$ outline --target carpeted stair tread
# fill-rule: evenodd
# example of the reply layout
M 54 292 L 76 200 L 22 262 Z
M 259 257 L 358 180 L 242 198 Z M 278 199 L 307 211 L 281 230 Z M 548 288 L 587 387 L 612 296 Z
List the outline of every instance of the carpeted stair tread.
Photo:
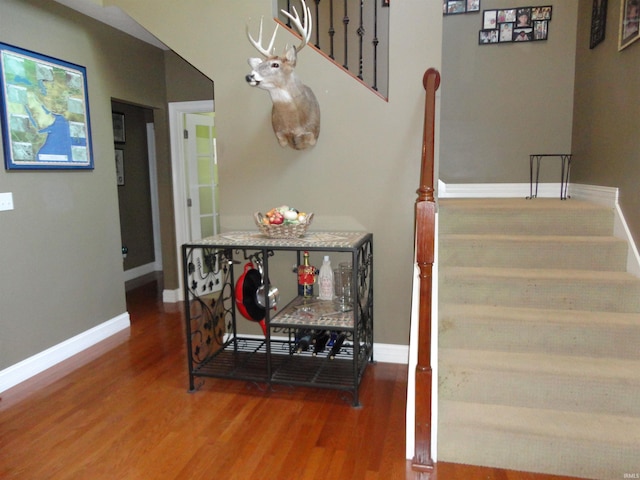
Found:
M 442 461 L 474 464 L 519 470 L 604 480 L 625 478 L 624 474 L 635 474 L 639 470 L 640 448 L 640 419 L 636 417 L 602 414 L 572 412 L 452 401 L 448 401 L 440 410 L 440 429 L 449 430 L 452 434 L 438 443 L 438 460 Z
M 640 359 L 640 313 L 599 312 L 579 310 L 528 308 L 470 304 L 458 304 L 446 303 L 439 306 L 439 344 L 441 348 L 465 348 L 477 350 L 491 350 L 514 351 L 585 356 L 608 356 L 617 358 Z
M 543 354 L 440 348 L 439 353 L 439 374 L 442 386 L 438 392 L 441 398 L 482 403 L 495 403 L 525 407 L 640 416 L 640 404 L 635 393 L 640 390 L 640 361 L 605 357 L 597 358 Z M 500 384 L 500 389 L 493 388 L 494 384 Z
M 574 201 L 561 202 L 556 199 L 537 199 L 533 201 L 522 199 L 440 199 L 439 204 L 439 229 L 441 234 L 458 233 L 516 234 L 579 235 L 601 235 L 610 236 L 613 228 L 613 214 L 612 209 L 586 202 Z
M 481 303 L 519 307 L 586 309 L 617 312 L 640 312 L 640 280 L 627 272 L 542 269 L 491 268 L 481 267 L 441 267 L 439 274 L 439 293 L 440 301 L 450 303 Z
M 625 241 L 612 236 L 531 235 L 501 234 L 471 234 L 440 234 L 439 264 L 446 266 L 450 265 L 507 267 L 526 268 L 564 268 L 590 270 L 601 270 L 624 271 L 626 267 L 627 246 Z

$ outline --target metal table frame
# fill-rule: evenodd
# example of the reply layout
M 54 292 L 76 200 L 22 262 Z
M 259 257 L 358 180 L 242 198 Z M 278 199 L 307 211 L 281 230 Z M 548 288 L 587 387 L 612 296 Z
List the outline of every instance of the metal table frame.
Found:
M 530 154 L 530 194 L 527 199 L 537 198 L 538 194 L 539 175 L 541 160 L 547 157 L 557 157 L 561 159 L 561 171 L 560 194 L 560 199 L 563 200 L 570 198 L 567 194 L 570 175 L 570 171 L 572 158 L 572 154 Z M 533 185 L 534 173 L 534 162 L 535 164 L 535 194 L 534 191 Z

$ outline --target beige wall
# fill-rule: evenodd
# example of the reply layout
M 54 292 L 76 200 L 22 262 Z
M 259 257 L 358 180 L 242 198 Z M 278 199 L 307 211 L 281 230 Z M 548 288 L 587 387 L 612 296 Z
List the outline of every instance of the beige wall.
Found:
M 0 354 L 0 370 L 118 316 L 126 312 L 111 116 L 111 99 L 117 99 L 153 109 L 156 128 L 160 206 L 163 216 L 163 256 L 166 270 L 175 277 L 175 245 L 171 245 L 173 234 L 171 175 L 166 107 L 165 54 L 160 50 L 48 0 L 1 0 L 0 5 L 0 41 L 85 66 L 87 73 L 95 167 L 94 171 L 0 171 L 0 192 L 13 192 L 15 210 L 0 213 Z M 204 90 L 201 76 L 179 59 L 169 62 L 172 96 L 180 100 L 195 100 Z
M 621 207 L 637 245 L 640 238 L 640 191 L 637 186 L 640 172 L 640 40 L 618 52 L 618 36 L 620 17 L 620 0 L 609 0 L 605 40 L 593 49 L 589 49 L 592 0 L 580 0 L 578 31 L 576 71 L 576 92 L 574 106 L 574 122 L 572 147 L 575 159 L 572 169 L 572 182 L 584 184 L 619 187 Z
M 418 182 L 424 97 L 421 79 L 427 67 L 440 67 L 441 7 L 436 1 L 408 0 L 393 2 L 390 13 L 390 61 L 389 102 L 384 101 L 337 68 L 332 68 L 320 54 L 308 47 L 301 53 L 297 68 L 300 76 L 314 91 L 321 105 L 322 124 L 319 142 L 312 150 L 299 152 L 279 147 L 270 126 L 271 103 L 267 93 L 248 86 L 244 79 L 249 70 L 246 59 L 255 53 L 245 36 L 245 24 L 249 19 L 270 18 L 271 0 L 245 0 L 229 2 L 215 2 L 155 0 L 114 0 L 112 1 L 215 82 L 219 165 L 221 188 L 221 221 L 223 229 L 254 229 L 251 213 L 285 203 L 316 213 L 314 229 L 361 229 L 373 232 L 375 255 L 375 338 L 377 342 L 408 344 L 412 274 L 413 210 Z M 286 42 L 293 44 L 296 39 L 282 30 L 276 48 L 280 52 Z
M 0 263 L 2 271 L 0 278 L 0 368 L 8 366 L 124 313 L 126 309 L 122 276 L 122 265 L 111 117 L 111 96 L 125 98 L 138 95 L 150 104 L 161 104 L 162 96 L 154 98 L 139 92 L 143 87 L 126 80 L 146 70 L 146 76 L 153 79 L 147 92 L 164 91 L 162 61 L 158 50 L 129 40 L 125 35 L 113 35 L 111 30 L 55 3 L 36 0 L 3 0 L 0 6 L 0 40 L 87 67 L 88 84 L 95 170 L 90 172 L 0 171 L 1 190 L 13 192 L 15 210 L 0 213 Z
M 563 0 L 553 3 L 552 19 L 549 26 L 549 37 L 547 41 L 490 45 L 478 45 L 478 32 L 482 27 L 482 14 L 451 15 L 444 18 L 441 112 L 440 178 L 446 183 L 521 183 L 529 181 L 529 155 L 533 153 L 569 153 L 571 149 L 574 68 L 577 0 Z M 533 5 L 530 0 L 513 0 L 509 2 L 494 0 L 483 0 L 481 6 L 483 10 Z M 560 177 L 559 168 L 543 168 L 540 180 L 544 182 L 558 182 Z

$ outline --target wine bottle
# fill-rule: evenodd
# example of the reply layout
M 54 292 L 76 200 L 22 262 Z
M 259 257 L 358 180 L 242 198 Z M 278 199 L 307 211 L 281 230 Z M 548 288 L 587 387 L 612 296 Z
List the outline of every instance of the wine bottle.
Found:
M 335 341 L 333 346 L 330 351 L 329 356 L 330 359 L 333 360 L 339 352 L 346 338 L 346 336 L 344 333 L 340 333 Z
M 319 353 L 324 351 L 329 340 L 331 336 L 325 331 L 321 331 L 315 336 L 313 341 L 314 345 L 313 355 L 315 356 Z
M 308 351 L 312 341 L 312 332 L 308 330 L 299 330 L 297 335 L 296 342 L 296 353 L 300 353 L 303 351 Z
M 315 282 L 315 267 L 311 266 L 309 262 L 309 252 L 304 250 L 303 257 L 303 264 L 298 266 L 298 295 L 308 298 L 313 297 L 313 286 Z

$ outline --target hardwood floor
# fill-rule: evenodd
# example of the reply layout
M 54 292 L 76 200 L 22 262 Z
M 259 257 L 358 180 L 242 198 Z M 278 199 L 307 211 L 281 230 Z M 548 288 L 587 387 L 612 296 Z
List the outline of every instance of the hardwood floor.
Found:
M 127 292 L 127 304 L 132 323 L 130 332 L 123 332 L 0 395 L 0 479 L 152 480 L 157 479 L 351 479 L 382 480 L 419 478 L 405 459 L 404 425 L 407 369 L 404 365 L 378 363 L 367 368 L 361 389 L 362 408 L 355 409 L 337 391 L 283 387 L 267 392 L 261 386 L 239 381 L 207 380 L 197 393 L 188 393 L 181 305 L 162 304 L 160 282 L 152 281 Z M 431 479 L 498 480 L 557 480 L 567 478 L 440 463 Z

